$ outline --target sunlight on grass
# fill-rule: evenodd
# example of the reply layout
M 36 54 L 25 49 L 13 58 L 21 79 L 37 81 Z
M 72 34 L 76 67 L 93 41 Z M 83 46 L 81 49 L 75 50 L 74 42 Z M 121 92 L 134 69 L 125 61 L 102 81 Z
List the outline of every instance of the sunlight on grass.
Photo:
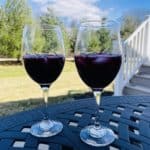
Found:
M 38 84 L 33 81 L 27 74 L 24 69 L 23 66 L 0 66 L 0 84 L 1 82 L 0 91 L 0 102 L 14 101 L 31 99 L 38 98 L 42 98 L 42 92 Z M 76 70 L 74 62 L 66 62 L 62 73 L 56 81 L 51 85 L 49 93 L 49 96 L 58 96 L 71 94 L 88 92 L 90 90 L 89 89 L 81 80 Z M 112 91 L 112 85 L 108 87 L 107 86 L 107 90 Z
M 42 96 L 42 92 L 38 84 L 31 80 L 25 71 L 23 67 L 24 66 L 0 66 L 0 81 L 2 86 L 0 86 L 0 102 L 22 100 L 28 99 L 41 98 Z M 73 62 L 66 62 L 62 73 L 56 81 L 52 85 L 50 89 L 49 96 L 53 96 L 66 95 L 69 93 L 77 91 L 79 92 L 83 92 L 88 91 L 88 89 L 86 85 L 81 81 L 76 71 L 76 70 L 75 66 Z
M 5 78 L 7 78 L 11 77 L 9 78 L 16 77 L 20 77 L 25 75 L 23 67 L 18 65 L 18 66 L 13 65 L 15 66 L 6 66 L 8 65 L 4 66 L 0 65 L 0 79 Z
M 23 66 L 17 65 L 11 65 L 13 66 L 9 65 L 0 65 L 0 79 L 3 78 L 7 78 L 11 77 L 9 78 L 15 77 L 19 77 L 26 76 L 26 74 Z M 66 72 L 75 71 L 75 68 L 74 63 L 70 62 L 66 62 L 63 72 Z

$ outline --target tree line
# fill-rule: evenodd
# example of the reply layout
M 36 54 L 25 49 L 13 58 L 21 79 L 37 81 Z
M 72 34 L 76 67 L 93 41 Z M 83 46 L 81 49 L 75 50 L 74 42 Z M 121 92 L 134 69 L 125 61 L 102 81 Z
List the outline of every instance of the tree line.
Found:
M 40 16 L 35 20 L 32 16 L 32 10 L 29 6 L 26 0 L 6 0 L 4 6 L 3 4 L 0 8 L 0 57 L 5 57 L 20 58 L 21 53 L 22 33 L 25 24 L 29 24 L 37 21 L 43 24 L 48 24 L 59 25 L 61 28 L 63 36 L 66 52 L 67 56 L 71 55 L 74 51 L 75 42 L 76 40 L 77 30 L 77 26 L 72 26 L 70 31 L 68 32 L 63 22 L 55 15 L 51 9 L 48 9 L 48 12 Z M 124 40 L 125 39 L 135 30 L 135 29 L 138 25 L 137 21 L 136 19 L 129 16 L 126 16 L 123 20 L 121 34 Z M 110 47 L 111 42 L 109 38 L 108 40 L 108 35 L 107 31 L 98 31 L 102 33 L 101 34 L 101 36 L 97 37 L 99 38 L 93 37 L 90 43 L 89 48 L 94 48 L 99 47 L 99 44 L 101 44 L 101 48 L 102 50 L 106 48 Z M 36 47 L 40 47 L 41 42 L 43 41 L 39 39 L 38 46 Z

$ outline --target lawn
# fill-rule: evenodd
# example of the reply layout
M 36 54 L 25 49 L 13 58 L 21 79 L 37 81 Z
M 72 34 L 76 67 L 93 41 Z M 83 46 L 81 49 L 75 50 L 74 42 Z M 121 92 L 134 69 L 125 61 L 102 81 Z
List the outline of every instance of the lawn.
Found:
M 0 110 L 0 115 L 5 115 L 35 107 L 38 105 L 42 104 L 42 92 L 38 84 L 37 84 L 29 78 L 24 69 L 23 66 L 17 65 L 16 67 L 15 65 L 9 66 L 4 65 L 4 66 L 0 65 L 0 84 L 1 82 L 0 91 L 0 103 L 1 101 Z M 82 82 L 78 75 L 75 67 L 74 62 L 68 61 L 70 62 L 67 61 L 64 68 L 62 73 L 59 77 L 50 88 L 49 95 L 49 102 L 53 103 L 65 101 L 63 99 L 68 100 L 72 99 L 72 95 L 80 94 L 82 93 L 89 92 L 89 88 Z M 112 84 L 105 89 L 108 91 L 112 91 Z

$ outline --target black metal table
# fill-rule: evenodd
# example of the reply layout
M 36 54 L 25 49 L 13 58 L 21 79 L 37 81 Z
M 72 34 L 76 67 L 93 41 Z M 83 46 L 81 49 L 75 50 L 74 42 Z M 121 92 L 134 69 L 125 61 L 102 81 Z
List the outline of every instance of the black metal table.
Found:
M 15 115 L 0 119 L 0 150 L 5 150 L 9 149 L 14 150 L 68 150 L 95 150 L 99 149 L 114 150 L 150 150 L 150 97 L 146 96 L 142 96 L 138 97 L 134 96 L 124 96 L 122 97 L 104 97 L 102 100 L 102 104 L 99 110 L 100 112 L 100 120 L 102 124 L 111 128 L 115 131 L 116 138 L 115 142 L 107 147 L 99 148 L 92 147 L 85 144 L 81 141 L 79 136 L 80 130 L 84 127 L 93 123 L 94 121 L 94 116 L 96 105 L 94 99 L 87 99 L 74 101 L 48 107 L 48 112 L 49 116 L 53 119 L 60 120 L 64 125 L 63 131 L 58 135 L 48 138 L 39 138 L 33 137 L 30 133 L 30 127 L 33 123 L 38 121 L 42 119 L 41 111 L 45 111 L 43 108 L 35 109 L 30 111 L 19 113 Z

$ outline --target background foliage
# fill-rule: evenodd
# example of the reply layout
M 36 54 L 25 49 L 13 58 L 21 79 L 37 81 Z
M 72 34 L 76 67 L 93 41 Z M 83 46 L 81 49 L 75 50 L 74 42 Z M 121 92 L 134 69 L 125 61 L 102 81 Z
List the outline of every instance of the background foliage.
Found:
M 53 11 L 49 9 L 47 13 L 43 14 L 42 13 L 40 17 L 33 18 L 31 9 L 28 5 L 26 0 L 6 0 L 4 5 L 0 8 L 0 57 L 10 57 L 18 58 L 19 60 L 21 53 L 21 46 L 22 34 L 23 28 L 25 24 L 33 23 L 48 24 L 59 25 L 61 28 L 63 36 L 66 53 L 66 56 L 72 56 L 74 51 L 75 43 L 77 34 L 77 30 L 78 26 L 75 22 L 72 22 L 69 29 L 65 25 L 53 12 Z M 137 27 L 140 23 L 140 21 L 138 17 L 134 15 L 127 14 L 123 17 L 122 21 L 121 34 L 123 39 L 126 39 Z M 89 45 L 90 50 L 91 49 L 97 49 L 100 51 L 104 51 L 104 49 L 111 48 L 111 42 L 109 38 L 108 37 L 108 33 L 104 31 L 99 31 L 101 32 L 101 36 L 97 37 L 99 38 L 93 36 Z M 37 38 L 37 42 L 36 40 L 37 45 L 34 47 L 38 47 L 39 51 L 40 50 L 44 47 L 41 45 L 45 44 L 45 50 L 49 46 L 53 44 L 54 44 L 52 33 L 50 39 L 47 38 L 48 34 L 50 35 L 50 33 L 45 33 L 45 39 L 49 42 L 45 42 L 42 38 Z M 39 37 L 42 33 L 36 33 Z M 47 46 L 46 43 L 50 43 Z
M 0 8 L 0 47 L 0 55 L 6 57 L 12 57 L 19 58 L 20 56 L 21 43 L 22 31 L 23 27 L 25 23 L 30 23 L 31 21 L 31 10 L 27 4 L 26 0 L 6 0 L 4 7 Z

